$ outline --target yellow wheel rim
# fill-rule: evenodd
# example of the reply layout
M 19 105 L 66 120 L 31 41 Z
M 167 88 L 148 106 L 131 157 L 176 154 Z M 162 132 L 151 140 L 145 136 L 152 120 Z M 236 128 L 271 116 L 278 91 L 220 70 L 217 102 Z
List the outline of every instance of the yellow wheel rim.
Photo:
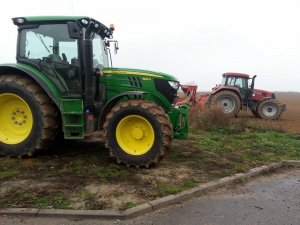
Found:
M 131 115 L 124 118 L 118 123 L 116 131 L 116 138 L 119 145 L 125 152 L 131 155 L 142 155 L 146 153 L 150 150 L 154 143 L 155 137 L 154 131 L 152 126 L 147 119 L 141 116 L 135 115 Z
M 9 93 L 0 94 L 0 142 L 11 145 L 20 143 L 28 137 L 31 132 L 33 124 L 33 117 L 30 108 L 26 102 L 20 97 L 14 94 Z

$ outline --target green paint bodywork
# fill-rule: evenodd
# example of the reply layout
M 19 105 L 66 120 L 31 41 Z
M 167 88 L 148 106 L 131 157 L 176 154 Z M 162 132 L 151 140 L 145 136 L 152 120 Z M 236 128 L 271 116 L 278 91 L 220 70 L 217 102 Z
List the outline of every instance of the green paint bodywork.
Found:
M 121 93 L 132 91 L 143 91 L 142 99 L 154 102 L 163 108 L 169 116 L 171 122 L 174 130 L 174 139 L 186 139 L 188 134 L 188 127 L 187 114 L 188 108 L 187 106 L 175 107 L 168 101 L 164 95 L 155 90 L 154 79 L 160 79 L 172 81 L 176 81 L 176 78 L 168 74 L 143 70 L 119 68 L 104 68 L 104 76 L 99 80 L 106 88 L 106 102 L 108 102 Z M 84 126 L 85 120 L 83 101 L 82 97 L 72 98 L 66 98 L 61 95 L 58 88 L 45 74 L 29 65 L 19 63 L 17 64 L 6 64 L 0 65 L 0 69 L 3 67 L 10 67 L 17 68 L 22 71 L 30 72 L 32 76 L 34 76 L 43 82 L 42 88 L 51 96 L 53 101 L 56 102 L 60 110 L 62 121 L 62 126 L 66 139 L 82 139 L 85 134 Z M 131 86 L 128 80 L 128 77 L 138 77 L 141 83 L 141 86 Z M 119 101 L 124 101 L 128 99 L 125 97 Z
M 61 96 L 57 88 L 53 82 L 51 82 L 51 81 L 45 74 L 31 66 L 24 64 L 19 63 L 15 65 L 18 68 L 27 70 L 31 72 L 41 79 L 42 80 L 43 80 L 47 87 L 48 87 L 55 97 L 57 101 L 60 101 L 62 97 Z
M 178 139 L 183 140 L 187 139 L 188 135 L 189 127 L 188 118 L 188 114 L 189 108 L 187 105 L 183 105 L 176 108 L 174 108 L 169 112 L 168 113 L 171 123 L 172 123 L 173 127 L 174 134 L 173 135 L 174 139 Z
M 84 128 L 84 110 L 83 103 L 82 99 L 62 99 L 60 102 L 60 108 L 62 119 L 64 134 L 65 138 L 68 139 L 80 139 L 84 138 L 85 131 Z
M 162 73 L 155 72 L 143 70 L 132 69 L 122 68 L 104 68 L 104 75 L 99 82 L 105 84 L 107 92 L 107 102 L 115 96 L 123 92 L 132 91 L 142 91 L 147 92 L 143 95 L 143 99 L 155 102 L 157 104 L 163 107 L 167 112 L 171 110 L 172 106 L 165 96 L 164 96 L 155 89 L 154 83 L 153 79 L 161 79 L 173 81 L 177 81 L 175 77 Z M 129 80 L 128 82 L 128 77 L 135 77 L 140 80 L 141 84 L 140 86 L 134 85 L 130 85 Z
M 188 133 L 188 113 L 189 107 L 185 105 L 179 107 L 175 107 L 166 99 L 167 98 L 156 90 L 153 79 L 161 79 L 171 81 L 178 81 L 175 77 L 164 73 L 142 70 L 122 68 L 104 68 L 104 75 L 99 82 L 102 83 L 106 86 L 107 94 L 107 102 L 115 96 L 123 92 L 132 91 L 134 90 L 147 92 L 142 96 L 143 99 L 151 101 L 164 108 L 164 109 L 168 114 L 173 127 L 175 139 L 187 139 Z M 136 77 L 140 79 L 141 85 L 137 86 L 130 85 L 129 80 L 128 82 L 129 77 Z
M 82 139 L 84 136 L 84 127 L 83 102 L 82 98 L 78 98 L 74 99 L 70 98 L 63 98 L 60 93 L 58 89 L 55 85 L 45 74 L 38 70 L 28 65 L 19 63 L 17 64 L 4 64 L 0 65 L 0 71 L 2 67 L 3 68 L 11 68 L 13 72 L 17 69 L 31 75 L 34 79 L 38 79 L 37 83 L 38 82 L 41 87 L 57 105 L 60 110 L 62 121 L 62 126 L 66 139 Z M 7 74 L 11 74 L 10 72 Z

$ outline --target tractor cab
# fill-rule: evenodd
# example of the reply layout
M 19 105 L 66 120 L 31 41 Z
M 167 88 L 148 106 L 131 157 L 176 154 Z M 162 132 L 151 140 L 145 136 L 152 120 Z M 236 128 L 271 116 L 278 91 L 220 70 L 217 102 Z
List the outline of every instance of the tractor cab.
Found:
M 221 85 L 224 86 L 228 86 L 240 88 L 247 89 L 249 86 L 248 82 L 249 76 L 250 75 L 238 73 L 226 73 L 224 74 L 223 75 L 223 79 Z
M 49 17 L 47 21 L 43 21 L 38 17 L 34 17 L 26 18 L 21 17 L 12 19 L 19 28 L 19 33 L 17 53 L 17 62 L 29 65 L 48 75 L 48 78 L 56 85 L 63 96 L 70 97 L 78 97 L 82 95 L 82 85 L 86 82 L 82 79 L 82 74 L 87 74 L 91 73 L 85 69 L 89 69 L 93 71 L 100 70 L 109 65 L 106 49 L 105 39 L 112 37 L 112 30 L 110 30 L 100 23 L 89 18 L 75 18 L 75 21 L 62 21 L 60 24 L 57 17 Z M 91 50 L 83 43 L 87 39 L 91 40 Z M 80 41 L 80 37 L 83 37 L 84 41 Z
M 252 92 L 251 85 L 252 87 L 252 82 L 250 85 L 249 80 L 253 78 L 249 78 L 249 75 L 240 73 L 225 73 L 224 72 L 222 81 L 220 85 L 213 89 L 214 92 L 216 92 L 222 89 L 228 89 L 233 91 L 239 94 L 241 98 L 244 102 L 249 100 L 250 97 Z
M 244 103 L 249 104 L 250 100 L 251 102 L 252 95 L 254 91 L 254 87 L 256 75 L 254 75 L 251 79 L 250 76 L 248 74 L 238 73 L 225 73 L 222 75 L 223 77 L 221 85 L 221 86 L 225 87 L 229 87 L 234 89 L 239 92 L 242 99 Z

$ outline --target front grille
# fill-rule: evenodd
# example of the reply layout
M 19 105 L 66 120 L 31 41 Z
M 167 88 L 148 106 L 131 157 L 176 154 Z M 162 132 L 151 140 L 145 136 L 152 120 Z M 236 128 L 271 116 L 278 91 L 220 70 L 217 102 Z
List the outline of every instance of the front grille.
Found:
M 142 83 L 139 77 L 128 76 L 128 78 L 127 76 L 130 85 L 134 87 L 138 87 L 140 88 L 142 87 Z
M 171 86 L 168 82 L 167 80 L 155 79 L 154 81 L 156 90 L 166 97 L 171 104 L 173 104 L 175 101 L 177 94 L 177 90 L 172 87 Z

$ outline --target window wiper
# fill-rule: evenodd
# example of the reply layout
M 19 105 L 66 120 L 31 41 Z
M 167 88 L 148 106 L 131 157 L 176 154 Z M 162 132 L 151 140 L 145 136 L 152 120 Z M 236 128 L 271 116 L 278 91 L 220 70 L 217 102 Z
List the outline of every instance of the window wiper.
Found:
M 35 34 L 37 37 L 41 42 L 48 52 L 50 54 L 51 54 L 50 50 L 49 50 L 41 37 L 41 36 L 36 33 Z

